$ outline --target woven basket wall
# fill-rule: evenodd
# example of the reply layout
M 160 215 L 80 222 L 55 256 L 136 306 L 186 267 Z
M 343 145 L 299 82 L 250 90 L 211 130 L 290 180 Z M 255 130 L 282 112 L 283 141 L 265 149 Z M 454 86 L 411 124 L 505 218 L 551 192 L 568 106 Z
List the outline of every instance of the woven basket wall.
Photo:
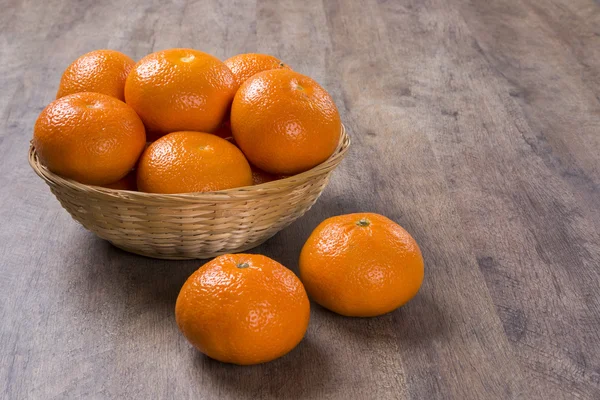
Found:
M 308 171 L 288 178 L 253 186 L 231 189 L 217 192 L 162 195 L 110 189 L 81 184 L 54 174 L 40 164 L 33 145 L 29 151 L 29 162 L 34 171 L 46 182 L 63 207 L 84 227 L 123 250 L 155 258 L 174 259 L 198 259 L 214 257 L 221 254 L 245 251 L 262 243 L 303 215 L 316 201 L 328 182 L 330 174 L 341 162 L 350 144 L 350 140 L 343 126 L 338 148 L 328 160 Z

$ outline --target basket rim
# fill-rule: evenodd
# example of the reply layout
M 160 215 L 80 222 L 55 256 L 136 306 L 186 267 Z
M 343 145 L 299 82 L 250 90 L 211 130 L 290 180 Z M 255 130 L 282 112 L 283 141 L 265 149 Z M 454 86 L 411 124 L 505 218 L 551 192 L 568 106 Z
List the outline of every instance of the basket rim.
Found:
M 341 123 L 341 132 L 338 144 L 333 154 L 326 160 L 320 164 L 304 172 L 285 178 L 257 185 L 240 187 L 210 192 L 197 192 L 174 194 L 160 194 L 114 189 L 91 185 L 83 184 L 68 178 L 64 178 L 50 171 L 39 161 L 33 142 L 30 143 L 28 158 L 29 163 L 34 172 L 50 186 L 66 187 L 74 191 L 91 193 L 116 200 L 126 200 L 147 201 L 151 200 L 182 201 L 228 201 L 236 197 L 246 197 L 250 194 L 267 193 L 271 194 L 284 191 L 310 181 L 314 178 L 328 173 L 335 169 L 344 158 L 351 142 L 350 138 L 347 134 L 345 126 Z

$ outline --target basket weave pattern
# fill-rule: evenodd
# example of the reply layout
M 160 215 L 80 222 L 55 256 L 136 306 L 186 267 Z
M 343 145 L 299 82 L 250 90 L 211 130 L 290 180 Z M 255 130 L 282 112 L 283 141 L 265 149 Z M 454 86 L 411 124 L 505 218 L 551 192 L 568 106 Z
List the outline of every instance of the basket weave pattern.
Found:
M 29 150 L 29 162 L 34 171 L 48 184 L 52 192 L 73 218 L 89 230 L 123 250 L 154 258 L 175 259 L 198 259 L 214 257 L 221 254 L 245 251 L 262 243 L 303 215 L 316 201 L 328 182 L 330 174 L 341 162 L 350 144 L 350 140 L 343 126 L 340 141 L 335 152 L 328 160 L 308 171 L 291 177 L 253 186 L 206 193 L 174 194 L 165 195 L 116 190 L 82 184 L 52 173 L 40 163 L 33 145 Z

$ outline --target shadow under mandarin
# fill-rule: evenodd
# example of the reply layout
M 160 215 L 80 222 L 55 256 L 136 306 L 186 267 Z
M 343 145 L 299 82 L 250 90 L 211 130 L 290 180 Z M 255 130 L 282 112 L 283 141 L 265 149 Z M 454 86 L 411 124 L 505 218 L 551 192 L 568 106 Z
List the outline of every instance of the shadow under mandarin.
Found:
M 195 366 L 204 379 L 210 379 L 213 385 L 221 389 L 224 398 L 262 398 L 266 396 L 270 398 L 289 398 L 293 399 L 310 398 L 322 398 L 333 380 L 331 369 L 327 358 L 316 342 L 309 337 L 305 337 L 297 347 L 283 357 L 267 363 L 249 366 L 241 366 L 223 363 L 212 359 L 193 349 L 197 353 L 195 357 Z

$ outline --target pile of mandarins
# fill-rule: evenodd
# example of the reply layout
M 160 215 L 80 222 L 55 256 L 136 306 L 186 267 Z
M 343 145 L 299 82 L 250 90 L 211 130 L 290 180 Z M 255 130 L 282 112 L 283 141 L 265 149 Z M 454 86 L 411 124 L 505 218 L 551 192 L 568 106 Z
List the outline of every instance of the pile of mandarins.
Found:
M 86 184 L 153 193 L 182 193 L 214 191 L 257 184 L 306 171 L 326 160 L 336 149 L 341 131 L 341 123 L 337 108 L 329 94 L 314 80 L 294 71 L 275 57 L 263 54 L 240 54 L 223 62 L 207 53 L 191 49 L 170 49 L 149 54 L 136 63 L 126 55 L 113 50 L 100 50 L 87 53 L 73 62 L 63 74 L 55 101 L 45 107 L 35 123 L 33 143 L 40 160 L 51 172 Z
M 150 54 L 136 63 L 122 53 L 106 50 L 94 51 L 81 57 L 68 67 L 62 78 L 56 100 L 45 108 L 35 124 L 33 142 L 40 161 L 56 174 L 87 184 L 153 193 L 181 193 L 213 191 L 256 184 L 305 171 L 326 160 L 336 149 L 342 129 L 337 108 L 328 93 L 312 79 L 293 71 L 275 57 L 262 54 L 241 54 L 222 62 L 209 54 L 189 49 L 171 49 Z M 252 364 L 270 361 L 291 351 L 302 339 L 307 329 L 310 313 L 309 296 L 323 307 L 345 316 L 370 317 L 388 313 L 408 302 L 419 291 L 424 275 L 423 259 L 416 242 L 407 231 L 386 217 L 371 212 L 332 217 L 318 225 L 306 242 L 299 257 L 300 278 L 279 263 L 265 256 L 252 254 L 228 254 L 213 259 L 190 276 L 180 291 L 175 308 L 176 322 L 187 339 L 202 352 L 217 360 L 239 364 Z

